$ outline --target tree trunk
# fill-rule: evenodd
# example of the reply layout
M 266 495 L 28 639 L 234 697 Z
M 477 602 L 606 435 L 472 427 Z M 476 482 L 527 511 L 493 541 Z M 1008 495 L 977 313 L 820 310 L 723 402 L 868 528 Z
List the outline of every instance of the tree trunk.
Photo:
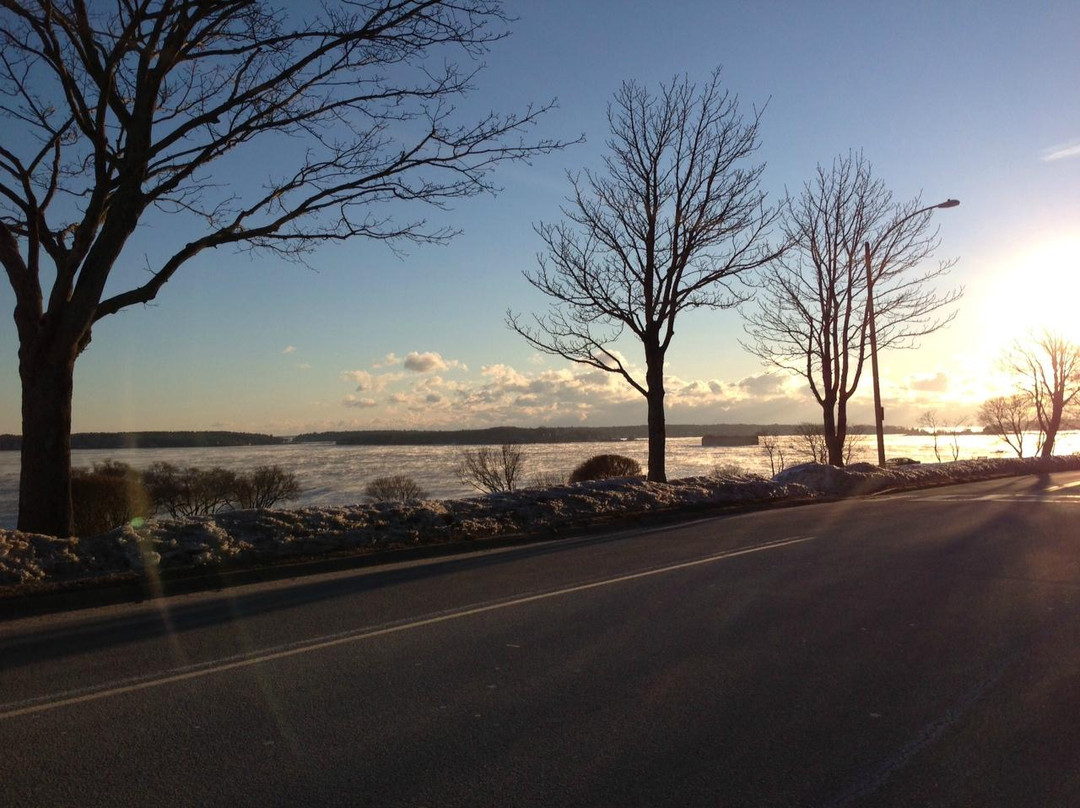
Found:
M 829 465 L 840 467 L 844 465 L 843 451 L 844 437 L 843 431 L 838 426 L 838 420 L 834 410 L 835 402 L 827 398 L 823 405 L 823 432 L 827 453 L 827 461 Z
M 664 404 L 665 393 L 663 375 L 663 356 L 653 357 L 647 355 L 647 367 L 646 374 L 647 386 L 649 459 L 647 480 L 655 482 L 667 482 L 665 463 L 666 445 L 666 428 Z
M 1057 402 L 1055 400 L 1054 407 L 1049 423 L 1044 427 L 1045 435 L 1040 455 L 1043 460 L 1048 459 L 1052 456 L 1057 432 L 1059 430 L 1062 418 L 1061 412 L 1058 408 Z
M 72 534 L 71 469 L 70 441 L 74 361 L 74 357 L 59 364 L 25 359 L 19 364 L 22 383 L 22 439 L 18 530 L 64 537 Z

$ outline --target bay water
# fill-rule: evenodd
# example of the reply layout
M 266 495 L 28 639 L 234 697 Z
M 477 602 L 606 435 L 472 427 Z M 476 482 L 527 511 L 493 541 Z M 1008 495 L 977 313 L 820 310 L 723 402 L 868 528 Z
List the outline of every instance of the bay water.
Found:
M 474 448 L 459 446 L 343 446 L 313 443 L 279 445 L 173 449 L 75 450 L 72 454 L 73 467 L 88 467 L 106 460 L 121 461 L 141 470 L 156 462 L 204 468 L 218 466 L 239 472 L 273 464 L 296 474 L 302 490 L 300 497 L 281 507 L 355 504 L 365 501 L 364 488 L 377 477 L 399 474 L 411 475 L 433 499 L 458 498 L 479 493 L 458 480 L 456 472 L 463 449 Z M 674 438 L 667 441 L 667 472 L 670 479 L 708 474 L 717 466 L 733 466 L 749 472 L 772 476 L 770 461 L 762 447 L 702 447 L 700 438 Z M 523 447 L 527 459 L 522 480 L 528 486 L 537 476 L 565 478 L 580 462 L 596 454 L 617 453 L 636 458 L 644 469 L 647 463 L 647 440 L 633 441 L 530 444 Z M 19 452 L 0 452 L 0 528 L 13 528 L 17 521 Z M 888 457 L 907 457 L 924 462 L 936 462 L 932 436 L 886 435 L 886 449 Z M 999 437 L 966 433 L 955 438 L 959 459 L 1014 455 Z M 876 462 L 876 444 L 873 435 L 857 436 L 854 461 Z M 1080 451 L 1080 431 L 1059 433 L 1055 454 L 1065 454 Z M 795 437 L 780 436 L 787 466 L 806 460 Z M 953 437 L 938 437 L 938 451 L 942 461 L 953 459 Z M 1025 445 L 1033 453 L 1036 436 L 1030 435 Z

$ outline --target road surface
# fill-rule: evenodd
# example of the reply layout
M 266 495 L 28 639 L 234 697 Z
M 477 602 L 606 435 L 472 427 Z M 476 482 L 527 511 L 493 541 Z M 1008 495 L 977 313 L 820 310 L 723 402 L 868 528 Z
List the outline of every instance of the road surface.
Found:
M 690 522 L 682 525 L 303 578 L 137 604 L 0 623 L 0 806 L 474 806 L 1080 806 L 1080 473 L 998 481 Z

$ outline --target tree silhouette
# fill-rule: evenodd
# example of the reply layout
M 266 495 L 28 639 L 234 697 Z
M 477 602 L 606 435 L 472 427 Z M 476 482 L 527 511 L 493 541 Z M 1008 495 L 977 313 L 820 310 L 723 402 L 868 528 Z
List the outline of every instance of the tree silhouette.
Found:
M 930 257 L 939 244 L 929 210 L 921 212 L 920 199 L 897 204 L 882 181 L 873 177 L 869 163 L 859 154 L 836 159 L 830 169 L 820 167 L 796 198 L 788 197 L 783 207 L 783 229 L 790 248 L 762 273 L 755 307 L 746 314 L 747 349 L 766 363 L 804 377 L 821 409 L 828 463 L 843 466 L 848 432 L 848 403 L 858 387 L 869 351 L 867 276 L 863 245 L 871 244 L 874 304 L 879 349 L 913 347 L 918 338 L 942 328 L 956 315 L 945 311 L 963 294 L 961 289 L 938 295 L 929 287 L 949 270 L 952 262 L 942 262 L 935 268 L 918 271 L 918 264 Z
M 647 399 L 649 436 L 648 480 L 665 481 L 664 363 L 679 312 L 697 308 L 729 308 L 743 299 L 728 282 L 776 257 L 764 240 L 776 214 L 765 208 L 759 181 L 763 166 L 744 165 L 758 147 L 759 113 L 744 121 L 736 98 L 722 88 L 718 69 L 700 89 L 685 78 L 662 85 L 655 95 L 632 81 L 623 83 L 608 111 L 610 131 L 603 171 L 569 177 L 572 189 L 559 224 L 541 224 L 536 228 L 546 248 L 536 271 L 524 273 L 528 281 L 550 299 L 551 310 L 527 323 L 508 311 L 508 324 L 538 350 L 620 376 Z M 643 346 L 645 376 L 636 375 L 613 345 L 625 330 Z
M 1044 331 L 1039 336 L 1031 338 L 1029 342 L 1017 342 L 1005 359 L 1005 363 L 1016 379 L 1018 388 L 1030 403 L 1040 432 L 1041 445 L 1040 454 L 1045 459 L 1052 456 L 1057 434 L 1067 415 L 1075 414 L 1080 388 L 1080 346 L 1051 331 Z
M 19 529 L 67 536 L 71 528 L 70 433 L 73 368 L 97 321 L 134 304 L 150 302 L 181 267 L 206 250 L 229 246 L 299 260 L 320 244 L 364 237 L 389 242 L 442 243 L 455 234 L 421 219 L 394 219 L 394 205 L 412 202 L 435 207 L 492 189 L 490 171 L 501 161 L 526 159 L 562 146 L 556 141 L 521 139 L 548 106 L 461 121 L 453 102 L 469 92 L 475 69 L 462 70 L 453 59 L 473 60 L 508 32 L 500 0 L 352 0 L 304 7 L 302 20 L 261 0 L 185 0 L 91 3 L 80 0 L 0 1 L 0 110 L 5 122 L 0 150 L 0 261 L 15 293 L 23 424 Z M 157 211 L 173 215 L 160 249 L 137 285 L 118 289 L 113 273 L 139 223 Z M 264 181 L 224 187 L 218 171 L 236 153 L 274 155 Z

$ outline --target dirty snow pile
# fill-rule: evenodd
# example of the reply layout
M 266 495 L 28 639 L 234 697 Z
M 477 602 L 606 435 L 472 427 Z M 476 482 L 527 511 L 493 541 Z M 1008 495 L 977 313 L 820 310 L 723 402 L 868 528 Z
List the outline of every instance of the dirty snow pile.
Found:
M 603 524 L 636 514 L 694 507 L 741 505 L 853 495 L 1047 471 L 1080 470 L 1080 456 L 1041 461 L 1031 460 L 979 460 L 881 469 L 864 463 L 841 469 L 813 464 L 791 467 L 770 480 L 755 476 L 694 477 L 663 484 L 625 478 L 461 499 L 400 504 L 366 504 L 344 507 L 310 507 L 293 510 L 243 510 L 184 520 L 154 519 L 139 525 L 127 525 L 98 536 L 63 539 L 0 529 L 0 586 L 68 581 L 105 576 L 136 576 L 154 572 L 246 567 L 286 560 L 465 540 L 500 535 L 525 533 L 541 535 L 568 528 Z
M 1080 470 L 1080 455 L 1054 456 L 1046 460 L 1035 458 L 988 458 L 929 464 L 891 465 L 884 468 L 867 463 L 854 464 L 841 468 L 813 463 L 802 464 L 785 469 L 775 476 L 774 481 L 785 484 L 800 484 L 820 495 L 833 496 L 846 496 L 876 493 L 881 491 L 928 487 L 1012 476 Z

